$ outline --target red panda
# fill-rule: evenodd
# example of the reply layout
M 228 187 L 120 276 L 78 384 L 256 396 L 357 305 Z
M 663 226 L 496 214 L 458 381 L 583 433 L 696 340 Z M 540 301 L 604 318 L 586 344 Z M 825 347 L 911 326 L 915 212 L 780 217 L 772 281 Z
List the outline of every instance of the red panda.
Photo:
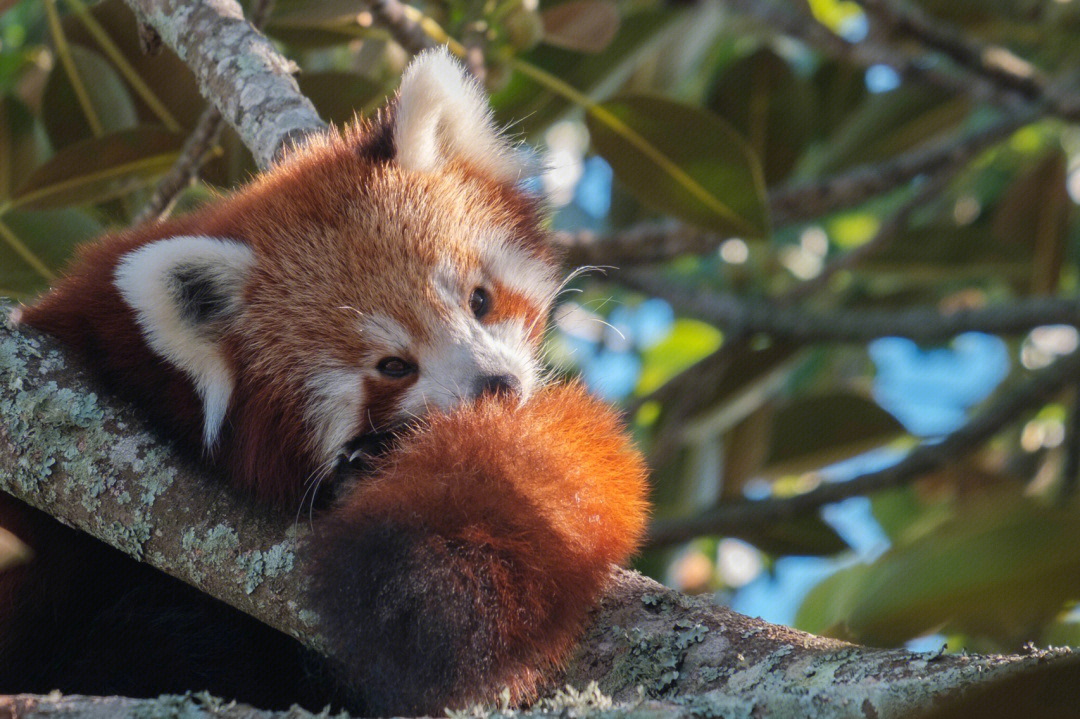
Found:
M 575 385 L 543 386 L 538 352 L 548 313 L 561 284 L 539 202 L 517 184 L 528 168 L 519 151 L 495 128 L 483 93 L 444 49 L 422 54 L 406 69 L 396 101 L 379 117 L 309 141 L 246 187 L 198 213 L 104 237 L 81 252 L 64 278 L 38 302 L 15 311 L 12 320 L 53 334 L 84 357 L 114 391 L 140 404 L 165 435 L 224 470 L 231 482 L 261 500 L 294 510 L 336 481 L 336 501 L 316 520 L 309 540 L 311 601 L 338 675 L 366 713 L 421 714 L 491 700 L 506 686 L 515 701 L 527 701 L 565 660 L 612 564 L 625 562 L 639 544 L 647 512 L 644 465 L 611 412 Z M 33 566 L 11 580 L 0 574 L 0 598 L 32 583 Z M 5 626 L 19 623 L 18 611 L 0 612 L 0 677 L 4 669 Z M 177 690 L 150 680 L 146 692 Z M 0 505 L 0 520 L 19 512 Z

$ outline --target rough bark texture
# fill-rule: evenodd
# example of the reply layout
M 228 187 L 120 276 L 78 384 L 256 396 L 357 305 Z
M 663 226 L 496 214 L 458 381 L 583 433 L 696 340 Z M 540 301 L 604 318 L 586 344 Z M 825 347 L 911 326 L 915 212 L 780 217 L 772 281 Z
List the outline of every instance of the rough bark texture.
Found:
M 0 337 L 0 488 L 317 648 L 320 643 L 302 595 L 303 567 L 294 552 L 295 543 L 307 530 L 306 518 L 280 517 L 226 490 L 224 484 L 177 456 L 154 437 L 128 407 L 94 393 L 94 387 L 49 338 L 3 325 Z M 1069 655 L 1066 649 L 1011 656 L 934 656 L 860 647 L 772 625 L 672 591 L 634 572 L 617 571 L 563 680 L 581 691 L 557 694 L 551 700 L 584 712 L 677 717 L 688 712 L 731 717 L 902 717 L 929 706 L 947 693 Z M 61 715 L 84 710 L 90 715 L 137 715 L 188 708 L 194 714 L 219 715 L 223 706 L 208 699 L 162 699 L 158 705 L 124 699 L 21 697 L 4 700 L 17 716 Z M 228 716 L 263 716 L 241 708 L 230 708 Z
M 245 20 L 239 4 L 233 0 L 205 0 L 195 3 L 184 0 L 127 0 L 140 19 L 150 25 L 190 68 L 199 82 L 202 95 L 214 103 L 225 119 L 235 128 L 261 168 L 269 167 L 294 141 L 326 127 L 311 102 L 301 94 L 292 75 L 296 67 L 276 51 L 268 40 Z

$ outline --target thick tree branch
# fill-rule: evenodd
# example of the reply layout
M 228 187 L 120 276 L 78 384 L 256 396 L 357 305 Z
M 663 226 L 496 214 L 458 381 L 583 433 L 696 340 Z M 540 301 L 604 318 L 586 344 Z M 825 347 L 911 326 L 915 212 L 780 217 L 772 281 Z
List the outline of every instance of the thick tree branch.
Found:
M 0 488 L 131 555 L 169 573 L 318 648 L 302 589 L 303 565 L 294 548 L 307 526 L 258 507 L 175 455 L 152 436 L 130 408 L 95 394 L 91 385 L 49 338 L 0 327 Z M 1066 655 L 1059 651 L 1007 657 L 947 656 L 934 660 L 902 650 L 869 649 L 817 637 L 745 617 L 708 601 L 681 596 L 633 572 L 617 571 L 563 680 L 579 688 L 598 681 L 599 693 L 558 697 L 588 713 L 615 707 L 627 715 L 682 716 L 689 712 L 783 717 L 810 713 L 831 717 L 863 717 L 869 707 L 878 717 L 906 717 L 950 692 Z M 72 713 L 83 701 L 135 715 L 138 707 L 120 699 L 5 698 L 30 716 L 56 708 Z M 639 685 L 649 700 L 640 701 Z
M 202 94 L 213 102 L 227 122 L 235 128 L 261 168 L 267 168 L 295 142 L 310 133 L 322 130 L 325 126 L 311 102 L 301 94 L 292 75 L 296 67 L 276 51 L 270 42 L 244 19 L 240 6 L 233 0 L 205 0 L 195 3 L 182 0 L 127 0 L 141 21 L 149 24 L 191 69 L 199 83 Z

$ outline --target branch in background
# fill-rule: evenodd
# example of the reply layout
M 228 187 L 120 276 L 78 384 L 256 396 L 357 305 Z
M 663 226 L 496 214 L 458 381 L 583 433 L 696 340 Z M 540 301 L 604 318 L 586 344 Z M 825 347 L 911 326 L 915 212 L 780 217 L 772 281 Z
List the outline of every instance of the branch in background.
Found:
M 422 27 L 409 16 L 405 6 L 398 0 L 372 0 L 370 5 L 371 11 L 377 23 L 389 32 L 396 42 L 411 55 L 416 54 L 435 45 L 435 41 L 426 33 Z
M 224 126 L 224 118 L 214 105 L 208 104 L 182 148 L 179 157 L 167 174 L 159 182 L 151 198 L 133 219 L 133 224 L 140 224 L 151 219 L 158 219 L 167 215 L 176 199 L 196 179 L 201 168 L 210 157 L 212 147 L 216 144 Z M 251 10 L 251 23 L 257 29 L 262 28 L 272 12 L 273 0 L 255 0 Z M 148 27 L 140 23 L 140 29 Z
M 883 221 L 874 236 L 861 245 L 829 260 L 818 274 L 796 285 L 783 295 L 779 300 L 781 304 L 789 304 L 811 296 L 825 288 L 838 272 L 850 270 L 887 247 L 907 228 L 911 216 L 926 204 L 936 199 L 960 169 L 961 165 L 954 165 L 944 169 L 935 176 L 927 180 L 915 194 Z
M 861 203 L 875 196 L 893 191 L 923 175 L 936 176 L 947 174 L 950 178 L 977 155 L 1039 117 L 1036 112 L 1017 112 L 980 131 L 959 135 L 880 164 L 864 165 L 821 180 L 778 187 L 769 192 L 767 200 L 774 227 L 803 222 Z M 609 265 L 621 268 L 644 264 L 663 262 L 684 254 L 706 255 L 715 251 L 730 236 L 693 227 L 679 222 L 645 223 L 604 235 L 586 231 L 557 233 L 554 240 L 565 250 L 567 266 Z M 879 247 L 890 233 L 885 230 L 905 220 L 916 205 L 910 204 L 891 219 L 871 242 L 849 253 L 852 257 L 824 273 L 824 278 L 812 280 L 811 284 L 822 283 L 837 270 L 852 265 L 873 249 Z M 925 190 L 917 198 L 919 202 L 933 195 Z M 805 288 L 798 291 L 800 297 L 811 293 Z
M 725 5 L 756 22 L 765 33 L 782 34 L 797 39 L 831 57 L 863 66 L 881 64 L 890 65 L 902 78 L 924 82 L 960 94 L 991 95 L 992 90 L 986 82 L 970 83 L 967 78 L 960 78 L 940 72 L 908 53 L 880 43 L 873 44 L 865 42 L 853 43 L 846 41 L 818 22 L 804 0 L 779 4 L 773 0 L 724 0 Z
M 1038 326 L 1060 324 L 1080 326 L 1080 300 L 1039 297 L 1020 298 L 1007 303 L 980 308 L 944 312 L 935 307 L 919 307 L 897 310 L 863 310 L 836 308 L 820 311 L 728 294 L 711 293 L 673 283 L 651 273 L 633 271 L 620 274 L 619 282 L 641 292 L 666 299 L 676 308 L 704 321 L 750 333 L 763 333 L 773 338 L 803 344 L 819 342 L 843 342 L 860 343 L 884 336 L 900 336 L 926 342 L 945 341 L 965 332 L 1011 335 L 1023 334 Z
M 628 410 L 632 412 L 648 401 L 660 402 L 665 408 L 663 424 L 655 436 L 650 458 L 655 466 L 661 466 L 682 443 L 682 424 L 714 404 L 713 393 L 702 388 L 716 387 L 734 359 L 747 353 L 755 326 L 746 324 L 750 314 L 738 313 L 727 325 L 727 337 L 723 346 L 650 394 L 635 401 Z M 798 284 L 772 302 L 778 311 L 784 312 L 786 307 L 823 289 L 836 273 L 850 268 L 887 246 L 906 226 L 911 214 L 939 192 L 961 166 L 953 165 L 945 168 L 885 221 L 873 238 L 862 245 L 831 260 L 818 275 Z M 670 285 L 655 277 L 644 279 L 652 289 L 672 289 Z M 637 272 L 623 272 L 618 278 L 632 287 L 636 276 L 642 276 Z
M 947 171 L 953 174 L 985 150 L 1008 138 L 1017 130 L 1037 120 L 1041 114 L 1031 111 L 1023 111 L 1010 114 L 992 125 L 976 132 L 967 132 L 950 137 L 929 146 L 920 147 L 891 160 L 876 164 L 860 166 L 845 172 L 820 180 L 779 187 L 769 193 L 768 202 L 774 225 L 792 224 L 854 206 L 874 197 L 893 191 L 922 175 L 934 176 Z
M 1002 46 L 980 44 L 965 37 L 963 31 L 947 24 L 909 3 L 900 4 L 894 0 L 865 0 L 861 3 L 868 13 L 879 20 L 888 29 L 899 33 L 947 56 L 970 77 L 990 86 L 998 104 L 1007 105 L 1014 99 L 1026 101 L 1066 120 L 1075 121 L 1080 119 L 1080 94 L 1070 87 L 1054 87 L 1040 69 Z
M 873 32 L 873 41 L 850 43 L 820 24 L 801 0 L 797 9 L 768 0 L 725 0 L 726 5 L 754 20 L 767 32 L 784 34 L 802 41 L 829 56 L 864 66 L 883 64 L 890 66 L 906 79 L 924 82 L 952 92 L 990 101 L 1004 108 L 1033 104 L 1045 108 L 1057 116 L 1071 120 L 1080 119 L 1080 94 L 1068 88 L 1055 88 L 1044 82 L 1036 81 L 1040 92 L 1021 91 L 1018 68 L 1028 63 L 1003 49 L 976 46 L 947 29 L 935 26 L 939 21 L 917 11 L 899 10 L 885 0 L 873 0 L 863 4 L 869 11 L 886 8 L 884 17 L 900 19 L 900 24 L 892 24 L 924 44 L 950 57 L 957 73 L 945 73 L 926 62 L 926 58 L 915 56 L 890 44 L 881 32 Z
M 326 128 L 309 99 L 300 94 L 292 74 L 296 67 L 279 54 L 270 42 L 244 19 L 239 5 L 233 0 L 205 0 L 196 4 L 179 0 L 127 0 L 141 22 L 148 23 L 191 69 L 197 79 L 203 96 L 211 100 L 252 152 L 260 168 L 266 168 L 282 156 L 295 143 L 307 135 Z
M 958 29 L 947 24 L 912 5 L 898 3 L 893 0 L 862 0 L 861 5 L 871 17 L 881 22 L 887 30 L 897 32 L 947 56 L 955 63 L 971 73 L 982 77 L 1005 91 L 1017 92 L 1026 100 L 1038 100 L 1047 91 L 1047 79 L 1038 68 L 1001 46 L 983 45 L 969 39 Z
M 650 529 L 649 547 L 663 546 L 688 540 L 698 536 L 730 534 L 805 515 L 829 503 L 898 486 L 934 471 L 971 453 L 1025 413 L 1037 409 L 1076 381 L 1080 373 L 1080 351 L 1059 359 L 1051 366 L 1030 377 L 1018 387 L 991 401 L 979 415 L 938 443 L 921 445 L 896 464 L 881 470 L 860 475 L 848 481 L 822 484 L 812 491 L 791 498 L 732 502 L 690 518 L 656 521 Z
M 209 105 L 202 113 L 195 128 L 186 140 L 177 160 L 166 175 L 160 180 L 148 202 L 133 219 L 133 224 L 139 224 L 152 219 L 160 219 L 169 213 L 173 204 L 182 192 L 194 182 L 203 164 L 208 160 L 224 126 L 224 118 L 215 106 Z
M 305 609 L 302 556 L 294 551 L 307 526 L 246 500 L 178 458 L 146 430 L 139 416 L 127 406 L 95 394 L 91 385 L 50 338 L 0 325 L 0 489 L 316 647 L 312 613 Z M 710 601 L 682 596 L 634 572 L 617 570 L 563 679 L 579 689 L 597 681 L 598 689 L 551 698 L 553 710 L 578 707 L 574 715 L 618 711 L 629 716 L 674 717 L 690 714 L 788 717 L 814 706 L 816 716 L 835 717 L 908 717 L 953 691 L 1028 669 L 1041 662 L 1068 658 L 1064 649 L 1013 656 L 944 656 L 930 663 L 921 655 L 902 650 L 869 649 L 811 635 L 746 617 Z M 97 707 L 99 716 L 160 706 L 187 708 L 214 716 L 235 716 L 227 704 L 208 699 L 163 698 L 147 704 L 118 698 L 49 697 L 0 698 L 0 708 L 17 707 L 19 716 L 70 714 Z M 641 701 L 639 686 L 655 699 Z

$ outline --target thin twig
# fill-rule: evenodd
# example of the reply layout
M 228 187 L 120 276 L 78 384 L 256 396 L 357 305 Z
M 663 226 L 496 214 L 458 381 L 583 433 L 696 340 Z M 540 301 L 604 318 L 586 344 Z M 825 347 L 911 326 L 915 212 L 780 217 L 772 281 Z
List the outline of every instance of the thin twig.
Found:
M 370 5 L 371 11 L 377 23 L 389 32 L 396 42 L 409 53 L 414 55 L 435 45 L 435 41 L 425 32 L 421 25 L 409 17 L 404 5 L 397 0 L 372 0 Z
M 967 94 L 988 94 L 987 82 L 974 86 L 965 79 L 946 74 L 928 66 L 917 57 L 883 43 L 848 42 L 819 23 L 804 2 L 777 3 L 772 0 L 724 0 L 726 5 L 742 15 L 755 21 L 765 32 L 786 35 L 797 39 L 829 56 L 863 66 L 882 64 L 890 66 L 903 78 L 924 82 L 953 92 Z
M 984 151 L 1009 137 L 1019 129 L 1039 119 L 1041 113 L 1026 110 L 1011 113 L 988 127 L 974 132 L 962 132 L 928 146 L 922 146 L 888 161 L 860 166 L 824 179 L 779 187 L 769 193 L 769 205 L 775 226 L 802 221 L 857 205 L 871 198 L 894 190 L 922 175 L 934 176 L 943 171 L 959 169 Z
M 1038 408 L 1080 376 L 1080 352 L 1074 352 L 1024 381 L 1018 388 L 996 399 L 976 417 L 938 443 L 920 445 L 898 463 L 884 469 L 860 475 L 848 481 L 823 483 L 812 491 L 789 498 L 732 502 L 690 518 L 659 520 L 651 527 L 649 546 L 656 547 L 681 542 L 701 535 L 734 534 L 769 523 L 775 523 L 805 515 L 823 506 L 849 497 L 867 494 L 898 486 L 935 470 L 972 452 L 1025 413 Z
M 167 216 L 179 195 L 194 182 L 203 165 L 212 154 L 211 149 L 216 143 L 224 126 L 224 119 L 215 106 L 209 104 L 202 113 L 194 129 L 185 142 L 178 158 L 169 171 L 159 182 L 150 199 L 133 219 L 133 224 L 140 224 L 147 221 L 161 219 Z
M 968 72 L 982 77 L 1003 90 L 1017 92 L 1027 100 L 1038 100 L 1047 90 L 1047 79 L 1039 69 L 1002 46 L 984 45 L 967 37 L 962 31 L 931 16 L 919 8 L 889 0 L 862 0 L 861 4 L 865 11 L 892 31 L 901 34 L 945 55 Z
M 889 216 L 885 220 L 871 239 L 859 246 L 830 260 L 817 275 L 807 279 L 790 289 L 781 299 L 781 303 L 786 304 L 794 303 L 811 296 L 825 288 L 836 274 L 853 268 L 887 248 L 907 228 L 911 216 L 927 203 L 938 197 L 962 166 L 958 164 L 941 170 L 938 175 L 927 180 L 916 193 Z
M 180 155 L 169 171 L 159 182 L 149 201 L 133 219 L 133 225 L 154 219 L 160 219 L 167 216 L 179 195 L 195 181 L 201 168 L 210 157 L 224 127 L 224 119 L 217 107 L 209 103 L 200 116 L 195 127 L 183 145 Z M 255 0 L 251 9 L 251 24 L 258 29 L 264 25 L 272 10 L 274 0 Z

